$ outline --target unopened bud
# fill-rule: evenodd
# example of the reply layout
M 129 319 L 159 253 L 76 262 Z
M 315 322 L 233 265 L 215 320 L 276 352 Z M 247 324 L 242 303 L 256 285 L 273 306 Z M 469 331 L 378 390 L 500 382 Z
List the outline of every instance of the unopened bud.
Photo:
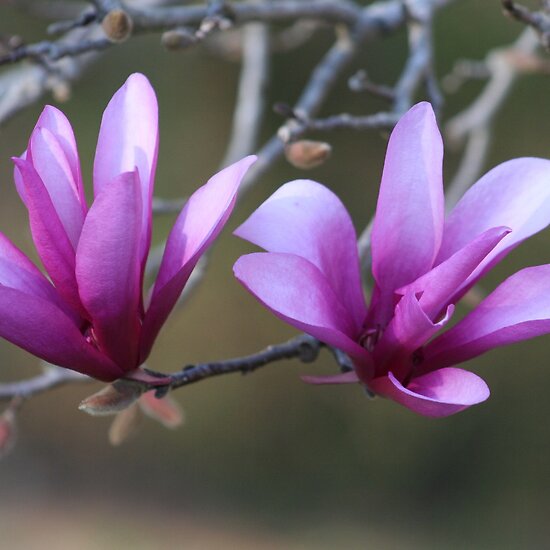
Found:
M 164 425 L 165 427 L 173 429 L 178 427 L 183 423 L 184 417 L 183 411 L 177 402 L 168 395 L 162 398 L 157 398 L 154 391 L 150 391 L 141 396 L 139 404 L 143 412 L 148 416 Z
M 0 417 L 0 458 L 1 458 L 8 454 L 14 447 L 16 436 L 16 431 L 15 414 L 11 409 L 7 409 Z
M 167 50 L 174 51 L 184 49 L 194 45 L 199 41 L 195 34 L 186 29 L 172 29 L 163 33 L 161 37 L 161 43 Z
M 300 140 L 290 144 L 285 147 L 285 155 L 288 161 L 294 166 L 301 169 L 311 169 L 320 165 L 328 159 L 331 153 L 332 148 L 329 143 L 309 140 Z
M 113 42 L 122 42 L 129 38 L 133 29 L 133 20 L 124 10 L 116 9 L 107 13 L 107 14 L 102 21 L 102 27 L 107 37 Z
M 55 83 L 55 84 L 52 88 L 52 94 L 56 102 L 62 103 L 67 102 L 71 97 L 71 87 L 66 81 L 60 81 Z
M 143 391 L 139 384 L 119 380 L 107 386 L 100 391 L 88 397 L 81 402 L 78 409 L 94 416 L 102 416 L 115 414 L 127 408 L 135 402 L 139 398 Z
M 110 443 L 114 446 L 119 446 L 137 433 L 141 418 L 141 413 L 137 402 L 116 415 L 109 429 L 108 435 Z

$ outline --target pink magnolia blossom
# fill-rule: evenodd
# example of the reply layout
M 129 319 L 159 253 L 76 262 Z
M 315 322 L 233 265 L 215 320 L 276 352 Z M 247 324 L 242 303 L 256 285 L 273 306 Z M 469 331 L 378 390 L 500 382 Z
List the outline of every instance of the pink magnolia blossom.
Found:
M 0 336 L 47 361 L 105 381 L 117 379 L 134 370 L 147 358 L 158 333 L 170 313 L 199 258 L 220 232 L 232 211 L 240 181 L 255 157 L 248 157 L 216 174 L 190 197 L 170 233 L 156 282 L 145 301 L 142 292 L 144 269 L 151 242 L 152 198 L 158 147 L 158 109 L 154 91 L 144 75 L 133 74 L 111 99 L 103 115 L 93 168 L 94 202 L 88 209 L 84 192 L 76 143 L 70 123 L 60 111 L 50 105 L 44 109 L 31 135 L 26 152 L 19 158 L 14 158 L 17 189 L 28 210 L 32 236 L 39 256 L 49 276 L 49 281 L 27 257 L 0 233 Z
M 420 102 L 403 117 L 392 132 L 387 151 L 372 236 L 372 268 L 375 286 L 368 308 L 363 295 L 355 231 L 347 211 L 338 198 L 323 185 L 306 179 L 287 183 L 254 212 L 235 234 L 269 251 L 242 256 L 234 266 L 235 276 L 257 299 L 284 321 L 347 353 L 353 359 L 356 371 L 327 378 L 304 377 L 312 383 L 360 382 L 374 392 L 425 416 L 446 416 L 488 399 L 489 391 L 484 381 L 473 373 L 454 367 L 490 349 L 550 332 L 550 265 L 527 268 L 510 277 L 458 324 L 436 337 L 453 315 L 454 305 L 477 280 L 522 241 L 550 223 L 550 160 L 522 158 L 502 163 L 480 179 L 445 218 L 442 176 L 443 143 L 430 104 Z

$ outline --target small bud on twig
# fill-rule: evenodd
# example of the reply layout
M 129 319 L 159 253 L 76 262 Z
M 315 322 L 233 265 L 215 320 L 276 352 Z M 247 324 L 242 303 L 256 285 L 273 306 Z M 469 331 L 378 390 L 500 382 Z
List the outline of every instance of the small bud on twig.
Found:
M 88 397 L 81 402 L 78 409 L 94 416 L 113 415 L 127 408 L 135 402 L 139 398 L 143 391 L 142 387 L 138 384 L 121 380 L 119 380 L 107 386 L 100 391 Z
M 285 146 L 285 155 L 288 161 L 294 166 L 301 169 L 311 169 L 320 165 L 328 159 L 331 153 L 332 149 L 331 145 L 325 142 L 314 141 L 310 140 L 300 140 Z
M 72 92 L 70 84 L 68 82 L 59 80 L 56 84 L 52 86 L 52 94 L 56 102 L 63 103 L 68 101 L 71 97 L 71 92 Z
M 177 28 L 179 29 L 174 29 L 164 32 L 161 37 L 161 43 L 163 47 L 170 51 L 175 51 L 185 49 L 196 44 L 199 40 L 194 33 L 184 28 Z
M 116 9 L 107 13 L 107 14 L 102 21 L 102 27 L 107 37 L 113 42 L 123 42 L 129 38 L 133 29 L 133 20 L 124 10 Z

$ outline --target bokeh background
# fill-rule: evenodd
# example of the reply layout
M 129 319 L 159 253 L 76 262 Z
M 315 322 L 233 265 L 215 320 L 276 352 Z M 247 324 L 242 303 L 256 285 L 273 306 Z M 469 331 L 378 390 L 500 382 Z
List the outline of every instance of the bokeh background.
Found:
M 173 433 L 147 419 L 138 436 L 117 449 L 110 446 L 106 435 L 110 420 L 89 417 L 75 408 L 94 389 L 89 384 L 62 388 L 31 400 L 20 413 L 18 447 L 0 463 L 0 547 L 5 548 L 183 548 L 187 549 L 476 548 L 544 548 L 550 535 L 550 399 L 550 337 L 492 352 L 466 366 L 487 379 L 493 394 L 488 402 L 448 419 L 425 419 L 382 399 L 368 400 L 359 387 L 312 387 L 299 382 L 299 372 L 333 372 L 334 366 L 325 354 L 311 367 L 292 362 L 275 364 L 247 377 L 227 376 L 194 385 L 173 394 L 186 411 L 186 425 Z M 214 56 L 203 46 L 179 53 L 165 52 L 154 35 L 110 49 L 74 87 L 72 98 L 61 106 L 74 125 L 88 187 L 101 110 L 130 72 L 143 71 L 156 87 L 160 106 L 161 143 L 155 192 L 162 197 L 186 196 L 216 171 L 228 139 L 239 66 Z M 243 355 L 293 336 L 294 331 L 264 311 L 231 277 L 232 262 L 251 247 L 231 236 L 231 230 L 281 183 L 305 174 L 281 161 L 236 210 L 214 253 L 208 276 L 190 302 L 167 322 L 149 362 L 153 369 L 170 371 L 189 363 Z M 327 164 L 306 174 L 334 188 L 350 210 L 360 231 L 373 213 L 387 136 L 374 132 L 341 131 L 327 136 L 335 151 Z M 496 120 L 494 140 L 486 168 L 518 155 L 550 157 L 550 79 L 542 74 L 522 77 Z M 499 1 L 464 0 L 442 11 L 436 19 L 437 73 L 444 76 L 458 58 L 481 59 L 489 49 L 512 41 L 523 28 L 502 16 Z M 20 154 L 43 105 L 37 104 L 15 117 L 0 130 L 0 228 L 29 253 L 33 253 L 24 210 L 12 184 L 10 156 Z M 268 101 L 294 102 L 319 57 L 331 45 L 332 35 L 327 28 L 296 52 L 274 55 Z M 402 68 L 407 40 L 403 32 L 368 45 L 347 74 L 366 67 L 375 81 L 392 83 Z M 486 291 L 521 266 L 550 262 L 550 231 L 545 231 L 517 250 L 483 282 Z M 17 2 L 0 7 L 0 33 L 20 33 L 30 40 L 42 37 L 45 23 L 17 9 Z M 0 344 L 1 380 L 14 380 L 37 373 L 38 361 L 3 340 Z M 373 112 L 384 105 L 369 97 L 350 93 L 342 81 L 323 112 Z M 462 108 L 480 91 L 482 83 L 472 82 L 447 99 L 443 121 Z M 282 120 L 269 111 L 261 132 L 266 140 Z M 155 240 L 160 242 L 172 222 L 170 218 L 156 218 Z M 448 149 L 445 170 L 450 177 L 459 157 Z

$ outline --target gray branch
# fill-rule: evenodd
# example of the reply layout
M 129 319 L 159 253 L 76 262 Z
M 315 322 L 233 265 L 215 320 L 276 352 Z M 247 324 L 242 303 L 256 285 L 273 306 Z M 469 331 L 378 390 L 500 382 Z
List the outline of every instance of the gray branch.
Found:
M 222 166 L 226 166 L 253 152 L 256 148 L 261 124 L 265 108 L 265 91 L 267 87 L 269 71 L 269 28 L 263 23 L 252 23 L 244 27 L 242 35 L 242 65 L 237 95 L 237 99 L 229 142 Z
M 449 143 L 466 143 L 462 159 L 457 172 L 447 188 L 446 199 L 446 206 L 449 210 L 455 205 L 464 193 L 477 179 L 481 175 L 490 144 L 492 122 L 509 95 L 515 82 L 525 70 L 523 66 L 526 57 L 533 56 L 538 46 L 538 41 L 534 32 L 530 29 L 526 29 L 513 44 L 489 52 L 484 60 L 489 78 L 481 92 L 469 106 L 449 120 L 444 131 Z

